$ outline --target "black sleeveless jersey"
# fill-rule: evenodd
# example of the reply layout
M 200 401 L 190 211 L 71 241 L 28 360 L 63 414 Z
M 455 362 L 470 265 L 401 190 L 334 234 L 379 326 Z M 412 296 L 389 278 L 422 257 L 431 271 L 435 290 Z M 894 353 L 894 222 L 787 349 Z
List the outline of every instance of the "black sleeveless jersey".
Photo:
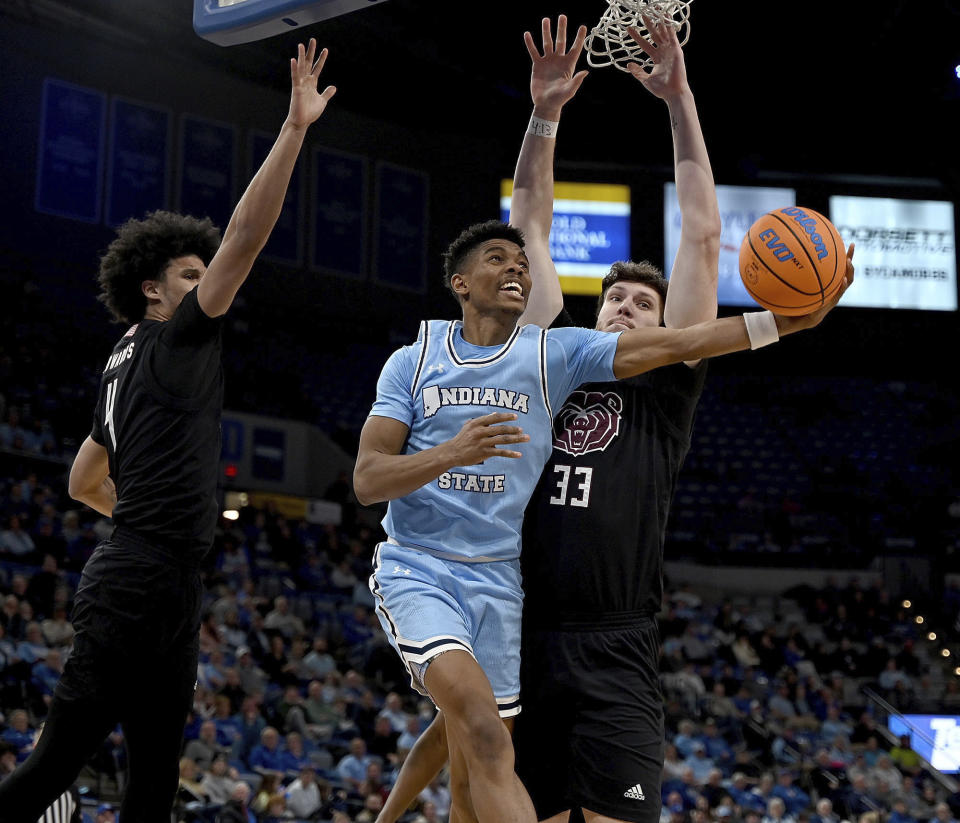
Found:
M 681 363 L 618 382 L 585 384 L 571 395 L 554 419 L 554 450 L 525 514 L 521 560 L 525 595 L 524 618 L 527 625 L 548 627 L 567 622 L 591 622 L 632 612 L 658 613 L 662 599 L 663 549 L 668 513 L 681 464 L 688 450 L 696 405 L 702 391 L 706 370 L 705 360 L 693 369 Z
M 169 321 L 144 320 L 132 327 L 116 345 L 103 370 L 91 437 L 107 449 L 111 476 L 116 484 L 118 500 L 112 516 L 116 525 L 134 530 L 146 540 L 164 546 L 196 562 L 212 545 L 217 516 L 216 490 L 221 443 L 220 422 L 223 399 L 223 379 L 221 365 L 221 319 L 208 318 L 199 306 L 195 289 L 188 293 Z

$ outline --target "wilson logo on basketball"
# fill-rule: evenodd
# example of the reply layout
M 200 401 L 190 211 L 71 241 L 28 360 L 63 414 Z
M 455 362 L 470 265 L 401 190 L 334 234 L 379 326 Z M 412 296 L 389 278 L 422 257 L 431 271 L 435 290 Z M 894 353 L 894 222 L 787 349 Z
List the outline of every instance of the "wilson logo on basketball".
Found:
M 571 455 L 580 455 L 595 451 L 603 451 L 619 433 L 622 407 L 622 399 L 615 393 L 574 391 L 559 413 L 554 423 L 554 448 Z

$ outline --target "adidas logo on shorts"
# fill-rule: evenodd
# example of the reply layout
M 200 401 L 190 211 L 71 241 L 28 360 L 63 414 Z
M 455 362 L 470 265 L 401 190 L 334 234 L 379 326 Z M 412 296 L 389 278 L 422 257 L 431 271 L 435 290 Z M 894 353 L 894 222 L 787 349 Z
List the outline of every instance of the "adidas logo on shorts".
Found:
M 642 788 L 640 784 L 637 784 L 629 788 L 624 792 L 624 797 L 639 800 L 645 800 Z

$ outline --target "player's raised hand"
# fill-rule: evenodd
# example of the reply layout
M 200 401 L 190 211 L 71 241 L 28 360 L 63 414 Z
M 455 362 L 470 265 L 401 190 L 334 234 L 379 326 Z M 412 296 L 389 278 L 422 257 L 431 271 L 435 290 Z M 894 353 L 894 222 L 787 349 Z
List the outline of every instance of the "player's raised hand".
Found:
M 637 63 L 628 63 L 627 67 L 633 76 L 638 79 L 645 88 L 658 98 L 666 100 L 679 94 L 688 88 L 684 58 L 675 27 L 663 21 L 656 21 L 642 15 L 643 21 L 652 41 L 644 38 L 636 28 L 629 27 L 628 32 L 637 45 L 648 55 L 654 64 L 652 70 L 648 73 Z
M 491 457 L 521 458 L 523 453 L 498 447 L 506 445 L 527 442 L 531 439 L 517 426 L 503 425 L 518 418 L 516 414 L 504 412 L 497 412 L 467 421 L 460 431 L 448 444 L 454 455 L 454 465 L 463 466 L 478 464 Z
M 555 120 L 562 106 L 574 96 L 588 73 L 585 69 L 575 73 L 575 68 L 583 48 L 587 32 L 585 25 L 580 27 L 571 46 L 567 50 L 567 19 L 565 15 L 558 15 L 556 42 L 552 38 L 550 18 L 542 19 L 542 55 L 537 48 L 530 32 L 524 32 L 524 40 L 532 61 L 531 92 L 536 115 Z
M 851 243 L 848 247 L 846 258 L 846 269 L 844 281 L 837 291 L 823 307 L 816 311 L 806 315 L 798 316 L 791 316 L 775 315 L 779 334 L 783 335 L 817 326 L 824 318 L 838 303 L 845 292 L 853 282 L 855 270 L 853 260 L 855 244 Z
M 311 38 L 307 47 L 299 43 L 297 58 L 291 58 L 291 82 L 292 86 L 290 106 L 287 121 L 300 129 L 308 126 L 319 118 L 336 92 L 335 86 L 327 86 L 322 93 L 318 91 L 318 80 L 329 52 L 325 47 L 316 58 L 316 39 Z

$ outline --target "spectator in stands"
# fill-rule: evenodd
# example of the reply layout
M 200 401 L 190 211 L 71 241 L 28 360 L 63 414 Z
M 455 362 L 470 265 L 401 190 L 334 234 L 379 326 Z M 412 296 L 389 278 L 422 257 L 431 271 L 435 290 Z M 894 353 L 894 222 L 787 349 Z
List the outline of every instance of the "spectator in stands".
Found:
M 785 804 L 787 814 L 795 817 L 812 803 L 810 796 L 800 788 L 794 784 L 795 774 L 788 770 L 782 770 L 778 776 L 777 784 L 771 791 L 772 796 L 780 798 Z
M 355 823 L 374 823 L 383 807 L 383 797 L 378 793 L 370 793 L 365 796 L 363 809 L 358 813 L 354 819 Z
M 703 742 L 706 747 L 706 754 L 724 774 L 729 774 L 734 761 L 734 753 L 732 747 L 720 733 L 714 718 L 708 716 L 703 727 Z
M 894 692 L 899 685 L 908 689 L 912 688 L 912 682 L 909 675 L 899 669 L 897 661 L 894 657 L 890 657 L 887 661 L 884 670 L 879 674 L 878 681 L 879 686 L 889 693 Z
M 322 805 L 320 789 L 317 783 L 315 771 L 312 766 L 304 765 L 299 769 L 299 775 L 287 788 L 285 793 L 287 809 L 297 818 L 310 818 L 320 810 Z
M 379 758 L 385 762 L 396 763 L 396 754 L 400 735 L 392 728 L 389 717 L 382 713 L 375 719 L 373 732 L 368 744 L 368 750 L 371 755 Z
M 7 528 L 0 532 L 0 556 L 5 555 L 24 563 L 34 552 L 36 548 L 33 539 L 22 527 L 20 516 L 12 515 L 7 522 Z
M 838 737 L 834 739 L 828 752 L 830 763 L 844 767 L 851 765 L 854 761 L 855 757 L 845 737 Z
M 337 765 L 336 770 L 339 777 L 355 789 L 366 779 L 367 766 L 372 762 L 367 752 L 365 741 L 359 737 L 350 740 L 349 754 L 343 757 Z
M 255 815 L 262 818 L 266 813 L 269 806 L 270 801 L 279 790 L 281 777 L 277 772 L 269 772 L 261 775 L 260 782 L 250 804 L 251 809 Z
M 902 781 L 902 776 L 900 772 L 893 764 L 892 760 L 888 755 L 882 754 L 877 758 L 876 765 L 868 770 L 868 783 L 875 785 L 882 780 L 892 790 L 900 788 Z
M 786 812 L 786 807 L 783 800 L 778 797 L 773 797 L 768 800 L 766 814 L 763 818 L 762 823 L 795 823 L 795 818 Z
M 449 789 L 442 781 L 438 774 L 430 783 L 419 795 L 419 800 L 425 804 L 432 803 L 436 810 L 437 815 L 441 818 L 447 818 L 450 811 L 451 797 Z
M 0 609 L 0 623 L 6 631 L 6 635 L 14 642 L 18 640 L 22 637 L 24 625 L 20 613 L 20 601 L 18 597 L 11 593 L 4 598 L 2 609 Z
M 247 634 L 247 640 L 246 645 L 249 649 L 255 660 L 262 662 L 269 653 L 270 649 L 270 636 L 266 633 L 264 623 L 264 617 L 260 612 L 255 609 L 251 612 L 250 623 L 250 627 Z
M 706 782 L 710 771 L 716 768 L 715 762 L 708 756 L 705 742 L 698 740 L 692 745 L 692 755 L 685 760 L 685 765 L 693 771 L 695 781 L 698 785 L 702 785 Z
M 73 642 L 74 630 L 72 625 L 67 619 L 67 608 L 62 605 L 58 605 L 53 608 L 52 615 L 41 622 L 41 631 L 47 645 L 54 647 L 60 647 L 69 645 Z
M 409 716 L 403 710 L 400 696 L 395 692 L 390 692 L 385 699 L 383 708 L 377 717 L 386 717 L 389 721 L 392 728 L 398 735 L 406 730 L 408 718 Z
M 705 805 L 707 810 L 717 806 L 720 802 L 721 798 L 727 795 L 727 790 L 722 783 L 723 775 L 719 768 L 714 768 L 709 773 L 706 780 L 700 789 L 700 797 L 698 801 L 698 807 Z
M 288 772 L 297 772 L 305 766 L 310 765 L 311 761 L 310 757 L 305 748 L 302 735 L 296 732 L 291 732 L 286 735 L 283 755 L 285 770 Z
M 863 755 L 867 766 L 871 768 L 877 765 L 878 759 L 885 753 L 880 749 L 878 739 L 876 735 L 871 735 L 867 740 L 862 750 Z
M 792 726 L 785 726 L 773 740 L 770 750 L 773 757 L 777 764 L 784 766 L 799 765 L 803 759 L 803 747 Z
M 336 669 L 336 663 L 329 651 L 328 639 L 325 635 L 320 634 L 314 637 L 312 648 L 303 661 L 311 673 L 311 677 L 321 680 Z
M 216 823 L 256 823 L 256 818 L 248 808 L 251 792 L 250 786 L 243 781 L 237 783 L 232 792 L 229 800 L 217 814 Z
M 212 760 L 208 771 L 204 774 L 200 784 L 203 791 L 211 803 L 218 804 L 226 804 L 230 799 L 238 782 L 231 775 L 227 758 L 223 755 L 217 755 Z
M 821 727 L 820 733 L 822 739 L 831 741 L 840 736 L 846 738 L 849 743 L 853 730 L 848 722 L 841 717 L 839 706 L 834 704 L 828 707 L 827 712 L 827 716 Z
M 217 740 L 217 726 L 213 720 L 206 720 L 201 724 L 198 738 L 189 741 L 186 745 L 184 751 L 184 756 L 194 761 L 201 770 L 205 772 L 210 769 L 213 760 L 222 750 Z
M 2 739 L 10 745 L 16 754 L 17 763 L 24 761 L 33 749 L 35 730 L 30 727 L 28 715 L 26 711 L 19 709 L 12 712 L 9 717 L 7 729 L 2 733 Z
M 268 771 L 280 773 L 285 770 L 284 757 L 279 745 L 280 736 L 277 730 L 270 726 L 263 728 L 260 738 L 260 742 L 249 754 L 247 761 L 250 768 L 259 772 Z M 262 789 L 258 793 L 258 798 L 262 793 Z
M 264 628 L 268 630 L 277 631 L 287 638 L 303 635 L 306 631 L 302 620 L 291 612 L 288 599 L 283 596 L 277 596 L 274 601 L 274 608 L 266 616 L 264 620 Z
M 95 823 L 114 823 L 116 816 L 115 810 L 112 804 L 108 803 L 102 803 L 97 806 L 95 814 Z
M 255 662 L 249 646 L 242 646 L 237 649 L 237 670 L 242 690 L 247 695 L 256 695 L 264 693 L 268 679 L 266 674 Z
M 728 696 L 724 682 L 718 681 L 712 685 L 711 693 L 704 698 L 704 710 L 710 717 L 714 718 L 722 729 L 727 729 L 732 727 L 735 721 L 741 714 L 733 700 Z
M 36 662 L 45 659 L 49 650 L 44 640 L 40 626 L 37 622 L 31 621 L 25 625 L 25 639 L 17 644 L 17 655 L 22 661 L 31 665 Z M 24 602 L 21 606 L 21 614 L 26 609 L 30 608 L 28 603 Z
M 930 823 L 957 823 L 953 816 L 952 812 L 949 806 L 946 802 L 941 802 L 936 805 L 934 817 L 930 819 Z
M 893 802 L 891 811 L 887 819 L 887 823 L 918 823 L 917 819 L 909 813 L 907 805 L 902 799 L 898 799 Z
M 666 743 L 664 753 L 663 776 L 663 781 L 679 780 L 686 766 L 684 762 L 679 756 L 678 750 L 676 745 L 672 743 Z
M 678 726 L 678 733 L 674 738 L 673 742 L 676 749 L 680 756 L 685 759 L 693 754 L 693 745 L 701 739 L 696 734 L 696 726 L 691 720 L 681 720 Z
M 63 671 L 63 664 L 61 652 L 56 649 L 49 649 L 44 659 L 36 663 L 33 667 L 31 677 L 31 682 L 47 706 L 51 703 L 54 689 Z
M 434 803 L 428 801 L 424 803 L 419 815 L 413 819 L 413 823 L 442 823 L 442 820 Z
M 857 819 L 861 815 L 874 809 L 874 805 L 869 792 L 866 776 L 858 774 L 850 780 L 850 784 L 844 791 L 842 797 L 842 804 L 845 809 L 846 816 L 852 819 Z
M 823 797 L 816 803 L 816 814 L 811 816 L 810 823 L 840 823 L 840 818 L 834 811 L 832 802 L 828 797 Z
M 919 775 L 922 769 L 920 756 L 911 748 L 911 741 L 909 735 L 904 734 L 899 737 L 899 743 L 891 749 L 889 755 L 892 762 L 903 772 L 915 777 Z
M 773 796 L 772 792 L 775 786 L 775 780 L 773 774 L 769 772 L 764 772 L 761 776 L 758 784 L 752 788 L 751 793 L 754 798 L 763 802 L 765 810 L 768 810 L 770 800 Z
M 790 689 L 788 683 L 782 682 L 777 685 L 776 692 L 768 700 L 768 708 L 771 720 L 784 726 L 789 725 L 798 717 L 798 713 L 794 704 L 790 696 Z
M 206 802 L 207 796 L 199 780 L 197 765 L 193 760 L 187 757 L 181 757 L 179 764 L 179 781 L 177 798 L 183 803 L 194 802 Z
M 409 716 L 406 729 L 398 738 L 396 742 L 396 749 L 398 753 L 401 750 L 408 752 L 411 750 L 422 733 L 422 727 L 418 716 Z

